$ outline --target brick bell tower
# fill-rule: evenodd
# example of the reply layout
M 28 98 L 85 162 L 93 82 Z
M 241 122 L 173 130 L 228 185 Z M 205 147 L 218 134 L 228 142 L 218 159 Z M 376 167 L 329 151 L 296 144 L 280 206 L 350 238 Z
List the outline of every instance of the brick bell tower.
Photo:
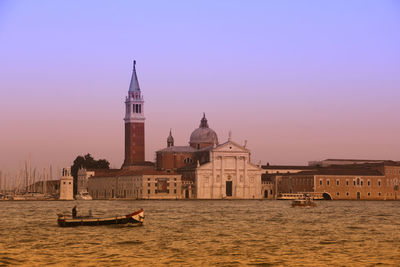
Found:
M 133 63 L 133 71 L 132 75 L 129 89 L 128 94 L 125 101 L 126 109 L 126 114 L 124 119 L 125 123 L 125 159 L 123 164 L 123 168 L 142 163 L 145 161 L 145 128 L 144 105 L 144 100 L 140 90 L 139 84 L 136 72 L 136 60 Z

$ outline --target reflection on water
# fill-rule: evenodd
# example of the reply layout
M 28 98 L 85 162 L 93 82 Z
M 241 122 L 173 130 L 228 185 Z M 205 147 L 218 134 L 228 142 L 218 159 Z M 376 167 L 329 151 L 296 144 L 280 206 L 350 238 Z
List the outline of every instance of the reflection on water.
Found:
M 182 265 L 259 265 L 263 266 L 274 265 L 302 266 L 307 265 L 398 265 L 400 261 L 400 202 L 328 201 L 317 202 L 317 208 L 292 208 L 287 201 L 222 201 L 79 201 L 70 202 L 54 201 L 0 202 L 0 265 L 121 265 L 147 265 L 151 264 Z M 62 228 L 56 225 L 56 214 L 65 211 L 70 211 L 76 203 L 79 211 L 86 214 L 91 208 L 94 215 L 119 215 L 128 213 L 137 208 L 144 208 L 146 217 L 144 226 L 140 227 L 113 226 Z

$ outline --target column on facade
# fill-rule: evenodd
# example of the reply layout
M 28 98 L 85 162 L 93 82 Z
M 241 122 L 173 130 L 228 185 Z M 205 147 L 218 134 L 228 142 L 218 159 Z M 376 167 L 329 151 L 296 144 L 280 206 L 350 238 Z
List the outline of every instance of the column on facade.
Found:
M 239 174 L 239 163 L 238 156 L 235 156 L 236 175 L 235 192 L 235 197 L 239 196 L 239 194 L 238 190 L 240 189 L 240 184 L 239 186 L 240 181 Z
M 220 198 L 224 196 L 223 189 L 225 188 L 226 191 L 226 181 L 224 185 L 224 170 L 225 166 L 224 162 L 225 160 L 224 156 L 220 156 L 221 162 L 221 175 L 219 190 L 220 191 L 219 194 L 220 194 L 219 198 Z
M 244 198 L 248 197 L 250 194 L 250 181 L 248 176 L 247 163 L 246 157 L 244 157 L 244 191 L 243 189 L 244 193 Z
M 215 161 L 214 152 L 211 152 L 212 171 L 211 180 L 209 185 L 210 191 L 210 198 L 213 198 L 214 192 L 214 188 L 216 180 L 216 170 Z

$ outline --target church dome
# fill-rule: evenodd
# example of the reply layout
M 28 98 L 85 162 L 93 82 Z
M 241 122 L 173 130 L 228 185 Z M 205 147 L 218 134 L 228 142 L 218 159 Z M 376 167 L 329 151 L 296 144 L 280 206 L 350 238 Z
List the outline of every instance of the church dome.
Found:
M 206 118 L 204 113 L 199 128 L 193 131 L 190 137 L 190 145 L 196 148 L 202 148 L 210 145 L 217 144 L 218 144 L 218 139 L 217 135 L 214 130 L 210 129 L 208 125 L 207 119 Z

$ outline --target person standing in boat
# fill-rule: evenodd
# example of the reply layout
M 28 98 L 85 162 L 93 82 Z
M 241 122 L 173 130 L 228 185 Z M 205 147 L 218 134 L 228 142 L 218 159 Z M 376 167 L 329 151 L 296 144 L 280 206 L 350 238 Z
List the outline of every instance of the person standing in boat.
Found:
M 77 210 L 76 205 L 75 205 L 72 210 L 72 217 L 75 218 L 76 218 L 77 214 Z

